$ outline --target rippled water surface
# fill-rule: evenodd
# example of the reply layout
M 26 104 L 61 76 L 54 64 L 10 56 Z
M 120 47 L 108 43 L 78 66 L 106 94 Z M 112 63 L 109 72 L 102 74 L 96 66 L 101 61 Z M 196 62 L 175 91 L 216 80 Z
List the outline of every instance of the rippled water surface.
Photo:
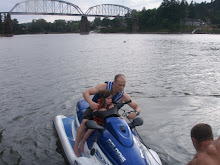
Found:
M 90 87 L 108 80 L 113 80 L 115 74 L 122 73 L 127 77 L 126 92 L 130 94 L 142 108 L 141 116 L 144 120 L 144 125 L 138 128 L 140 134 L 147 145 L 159 153 L 160 157 L 169 165 L 182 165 L 187 163 L 195 153 L 189 136 L 190 130 L 196 123 L 203 122 L 210 124 L 213 128 L 215 139 L 220 135 L 220 35 L 183 35 L 117 34 L 92 34 L 86 35 L 70 34 L 54 35 L 31 35 L 15 36 L 11 38 L 0 38 L 0 164 L 44 165 L 51 164 L 64 165 L 65 161 L 59 151 L 58 138 L 53 123 L 55 116 L 61 114 L 68 116 L 73 114 L 78 100 L 82 98 L 82 92 Z

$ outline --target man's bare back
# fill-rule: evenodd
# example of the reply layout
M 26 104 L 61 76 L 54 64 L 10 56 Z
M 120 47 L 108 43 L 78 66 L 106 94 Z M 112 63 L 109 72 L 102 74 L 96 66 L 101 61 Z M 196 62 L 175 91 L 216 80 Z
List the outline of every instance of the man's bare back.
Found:
M 217 140 L 213 140 L 207 147 L 204 151 L 200 152 L 199 152 L 194 156 L 193 160 L 188 163 L 188 165 L 220 165 L 220 136 Z

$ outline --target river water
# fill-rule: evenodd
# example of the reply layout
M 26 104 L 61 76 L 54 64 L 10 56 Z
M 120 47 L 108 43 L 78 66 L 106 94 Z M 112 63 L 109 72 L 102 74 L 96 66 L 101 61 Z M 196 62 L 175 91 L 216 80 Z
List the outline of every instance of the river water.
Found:
M 186 34 L 182 35 L 138 34 L 91 34 L 87 35 L 71 34 L 50 34 L 46 35 L 23 35 L 10 38 L 0 38 L 0 164 L 40 165 L 65 165 L 64 159 L 60 153 L 60 148 L 53 122 L 56 115 L 62 114 L 68 116 L 73 115 L 77 101 L 82 98 L 82 91 L 107 80 L 113 80 L 115 74 L 122 73 L 128 78 L 125 90 L 142 108 L 141 116 L 144 120 L 144 125 L 140 126 L 138 130 L 145 143 L 159 154 L 166 164 L 173 165 L 184 165 L 191 159 L 195 153 L 190 137 L 190 129 L 197 123 L 204 122 L 212 125 L 215 138 L 220 136 L 220 35 L 194 35 Z

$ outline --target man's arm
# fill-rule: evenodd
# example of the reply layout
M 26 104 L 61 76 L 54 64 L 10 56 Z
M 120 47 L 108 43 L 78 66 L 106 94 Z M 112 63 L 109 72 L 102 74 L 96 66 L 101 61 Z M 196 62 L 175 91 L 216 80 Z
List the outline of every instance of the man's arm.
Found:
M 131 100 L 131 101 L 128 105 L 132 108 L 137 112 L 140 113 L 141 111 L 141 109 L 137 103 L 133 100 L 131 98 L 128 94 L 124 92 L 122 99 L 122 101 L 127 101 Z M 128 115 L 128 117 L 129 119 L 133 119 L 137 116 L 136 113 L 132 113 Z
M 83 91 L 83 96 L 86 101 L 88 102 L 91 109 L 94 110 L 98 109 L 98 104 L 92 101 L 91 97 L 89 96 L 94 95 L 97 93 L 99 93 L 105 90 L 106 89 L 106 85 L 108 84 L 104 83 L 102 84 L 100 84 L 92 88 L 90 88 L 84 92 Z

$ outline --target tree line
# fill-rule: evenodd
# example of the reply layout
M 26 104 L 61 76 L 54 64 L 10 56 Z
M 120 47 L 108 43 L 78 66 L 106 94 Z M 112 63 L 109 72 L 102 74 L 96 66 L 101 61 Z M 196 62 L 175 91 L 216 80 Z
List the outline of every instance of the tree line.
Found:
M 220 0 L 215 0 L 209 3 L 205 2 L 199 3 L 192 1 L 189 3 L 185 0 L 164 0 L 158 8 L 150 9 L 146 10 L 144 7 L 141 11 L 133 10 L 132 13 L 135 17 L 135 19 L 116 17 L 112 19 L 107 17 L 103 19 L 96 17 L 93 21 L 89 22 L 89 27 L 90 31 L 95 31 L 105 33 L 130 32 L 133 32 L 135 27 L 137 32 L 178 32 L 192 32 L 198 25 L 201 32 L 216 33 L 220 33 Z M 15 19 L 11 21 L 12 23 L 14 34 L 45 33 L 79 33 L 80 29 L 80 21 L 75 21 L 55 20 L 53 23 L 45 21 L 44 19 L 33 20 L 31 23 L 21 24 Z M 2 24 L 2 20 L 0 18 L 0 29 Z
M 169 31 L 174 32 L 187 31 L 192 30 L 194 22 L 200 20 L 200 22 L 209 25 L 213 26 L 213 28 L 219 28 L 220 26 L 220 0 L 216 0 L 210 3 L 203 2 L 201 3 L 196 3 L 192 1 L 191 1 L 190 5 L 186 0 L 177 1 L 179 0 L 163 0 L 163 1 L 160 6 L 156 9 L 148 10 L 143 9 L 142 11 L 138 12 L 137 13 L 141 27 L 141 31 Z M 190 23 L 191 21 L 191 26 L 190 24 L 186 24 L 186 22 Z
M 11 18 L 10 14 L 3 14 L 3 16 L 0 12 L 0 37 L 1 35 L 6 36 L 12 36 L 13 34 L 13 28 L 11 20 Z

